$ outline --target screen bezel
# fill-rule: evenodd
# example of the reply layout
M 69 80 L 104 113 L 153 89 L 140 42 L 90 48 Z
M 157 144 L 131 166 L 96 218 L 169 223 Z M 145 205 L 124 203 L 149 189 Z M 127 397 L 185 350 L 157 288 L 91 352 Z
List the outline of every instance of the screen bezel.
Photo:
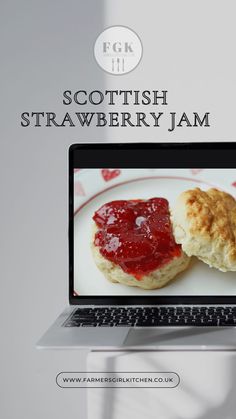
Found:
M 203 143 L 180 143 L 83 143 L 71 145 L 69 149 L 69 303 L 73 305 L 135 305 L 200 304 L 236 304 L 236 296 L 203 295 L 167 296 L 100 296 L 86 296 L 82 295 L 78 296 L 74 295 L 74 227 L 73 223 L 74 219 L 74 168 L 161 168 L 187 168 L 191 167 L 204 168 L 236 168 L 235 158 L 236 144 L 231 142 Z M 163 158 L 168 152 L 168 162 Z

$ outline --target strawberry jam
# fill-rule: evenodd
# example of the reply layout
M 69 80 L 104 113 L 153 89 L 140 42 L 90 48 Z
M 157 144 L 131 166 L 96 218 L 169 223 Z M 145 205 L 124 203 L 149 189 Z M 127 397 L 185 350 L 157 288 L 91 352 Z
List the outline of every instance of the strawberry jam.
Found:
M 127 273 L 132 275 L 139 280 L 145 275 L 163 266 L 174 258 L 180 256 L 181 252 L 181 246 L 176 244 L 172 231 L 168 202 L 165 198 L 153 198 L 148 200 L 122 200 L 109 202 L 96 211 L 93 217 L 98 229 L 95 235 L 94 244 L 99 247 L 101 255 L 110 261 L 118 265 Z

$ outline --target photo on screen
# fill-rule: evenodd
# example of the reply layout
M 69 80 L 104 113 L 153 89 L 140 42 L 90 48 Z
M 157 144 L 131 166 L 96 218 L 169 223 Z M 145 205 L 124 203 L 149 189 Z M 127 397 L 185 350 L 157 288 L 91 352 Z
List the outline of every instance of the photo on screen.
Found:
M 221 201 L 225 199 L 222 191 L 235 198 L 236 192 L 235 184 L 236 178 L 236 169 L 189 168 L 177 169 L 170 168 L 134 169 L 121 168 L 101 169 L 78 168 L 74 168 L 73 179 L 74 191 L 73 247 L 74 251 L 74 273 L 73 282 L 74 296 L 193 296 L 236 295 L 236 273 L 219 264 L 218 268 L 209 266 L 206 260 L 201 260 L 194 256 L 189 257 L 182 249 L 182 242 L 186 233 L 183 228 L 181 196 L 190 191 L 190 200 L 194 193 L 199 197 L 207 197 L 206 192 L 212 190 L 220 209 Z M 210 255 L 215 259 L 221 261 L 221 255 Z M 207 206 L 203 206 L 200 211 L 208 211 Z M 206 224 L 211 216 L 206 214 Z M 201 244 L 206 247 L 206 256 L 208 243 Z

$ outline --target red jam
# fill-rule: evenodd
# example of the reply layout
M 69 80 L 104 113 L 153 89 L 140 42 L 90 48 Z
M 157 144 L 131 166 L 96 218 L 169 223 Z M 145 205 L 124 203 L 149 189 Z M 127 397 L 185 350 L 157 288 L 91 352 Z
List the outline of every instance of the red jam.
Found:
M 145 275 L 163 266 L 175 257 L 181 256 L 181 246 L 176 244 L 172 231 L 168 202 L 165 198 L 153 198 L 148 200 L 122 200 L 110 202 L 104 205 L 94 214 L 93 218 L 98 228 L 98 230 L 95 236 L 94 244 L 99 247 L 100 253 L 107 259 L 118 265 L 127 273 L 132 274 L 135 278 L 139 280 Z

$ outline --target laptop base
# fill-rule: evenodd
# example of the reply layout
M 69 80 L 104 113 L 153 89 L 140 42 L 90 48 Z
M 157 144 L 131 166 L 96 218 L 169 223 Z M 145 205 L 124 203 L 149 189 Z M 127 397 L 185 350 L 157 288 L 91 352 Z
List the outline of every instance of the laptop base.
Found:
M 70 315 L 76 308 L 76 306 L 71 306 L 66 309 L 42 337 L 37 344 L 37 349 L 79 349 L 86 348 L 90 350 L 112 350 L 116 349 L 135 350 L 230 350 L 236 350 L 236 327 L 179 327 L 149 327 L 141 328 L 119 327 L 99 327 L 95 328 L 85 327 L 81 328 L 71 327 L 63 327 L 63 325 Z

